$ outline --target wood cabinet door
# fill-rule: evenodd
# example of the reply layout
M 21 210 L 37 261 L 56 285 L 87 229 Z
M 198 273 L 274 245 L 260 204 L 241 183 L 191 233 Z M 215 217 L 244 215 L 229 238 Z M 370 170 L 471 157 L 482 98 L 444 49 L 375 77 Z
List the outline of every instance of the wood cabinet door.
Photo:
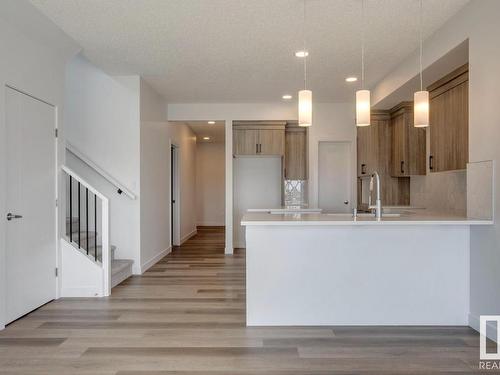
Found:
M 407 131 L 407 148 L 406 152 L 407 156 L 407 175 L 426 175 L 426 158 L 427 156 L 426 152 L 427 148 L 426 143 L 426 128 L 415 128 L 414 125 L 413 110 L 411 110 L 406 113 Z
M 259 155 L 284 155 L 285 147 L 285 130 L 262 130 L 262 129 L 258 131 Z
M 468 161 L 468 82 L 464 82 L 431 99 L 430 104 L 430 120 L 431 154 L 430 167 L 432 172 L 437 172 L 453 170 L 465 169 Z
M 357 150 L 358 176 L 364 176 L 371 175 L 375 170 L 376 172 L 379 162 L 379 150 L 378 127 L 375 123 L 370 126 L 357 128 Z
M 405 112 L 402 111 L 391 119 L 392 139 L 391 162 L 391 175 L 395 177 L 408 176 L 407 147 L 407 125 Z
M 468 161 L 468 66 L 464 65 L 430 87 L 430 156 L 429 167 L 431 172 L 436 172 L 465 169 Z
M 306 154 L 307 145 L 306 144 L 307 138 L 305 129 L 300 131 L 299 130 L 287 131 L 285 133 L 285 178 L 289 180 L 307 180 L 307 167 L 306 163 L 307 159 Z
M 233 129 L 233 151 L 234 155 L 256 155 L 258 150 L 259 130 L 253 129 Z

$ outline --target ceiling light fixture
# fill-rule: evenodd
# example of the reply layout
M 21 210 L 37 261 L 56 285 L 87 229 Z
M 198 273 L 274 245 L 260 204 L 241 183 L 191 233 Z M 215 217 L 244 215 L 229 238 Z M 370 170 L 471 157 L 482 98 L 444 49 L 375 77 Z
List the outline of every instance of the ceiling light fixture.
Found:
M 283 98 L 281 99 L 288 100 L 292 99 L 292 95 L 286 94 L 287 95 L 283 95 L 282 97 Z
M 355 82 L 359 79 L 358 78 L 353 76 L 351 77 L 347 77 L 345 80 L 346 82 L 351 83 Z
M 424 90 L 423 89 L 423 77 L 422 58 L 423 52 L 422 19 L 423 7 L 422 0 L 420 0 L 419 19 L 419 41 L 420 45 L 419 58 L 420 80 L 420 91 L 414 92 L 414 127 L 429 127 L 429 92 Z
M 312 125 L 312 91 L 307 89 L 307 59 L 308 53 L 306 47 L 306 0 L 303 0 L 303 38 L 304 50 L 298 52 L 304 52 L 303 69 L 304 67 L 304 90 L 300 90 L 298 93 L 298 125 L 302 127 L 308 127 Z
M 364 0 L 361 0 L 361 8 L 362 14 L 361 25 L 362 29 L 361 52 L 361 90 L 356 91 L 356 126 L 361 127 L 370 126 L 370 91 L 365 89 L 364 88 L 364 82 L 365 68 L 364 64 L 365 34 L 365 5 Z
M 309 55 L 308 51 L 304 50 L 299 50 L 301 51 L 296 51 L 295 54 L 296 57 L 303 58 L 307 57 Z
M 208 124 L 212 125 L 215 124 L 215 121 L 208 121 Z
M 210 137 L 205 136 L 204 138 L 203 136 L 203 140 L 210 140 Z

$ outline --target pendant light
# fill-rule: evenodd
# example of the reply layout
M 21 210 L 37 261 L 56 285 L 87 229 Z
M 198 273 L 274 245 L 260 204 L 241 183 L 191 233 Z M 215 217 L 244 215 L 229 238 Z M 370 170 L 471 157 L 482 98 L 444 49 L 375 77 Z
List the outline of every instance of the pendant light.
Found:
M 422 0 L 420 0 L 419 31 L 419 40 L 420 44 L 419 49 L 420 49 L 419 54 L 420 83 L 420 91 L 414 92 L 414 127 L 429 127 L 429 92 L 424 90 L 423 89 L 423 81 L 422 76 L 423 72 L 422 63 L 423 48 L 422 25 Z
M 362 14 L 362 18 L 361 22 L 362 28 L 361 58 L 361 90 L 356 91 L 356 126 L 361 127 L 369 126 L 371 122 L 370 121 L 370 110 L 371 106 L 370 101 L 370 91 L 365 89 L 364 88 L 364 54 L 365 32 L 364 28 L 365 22 L 365 17 L 364 0 L 361 0 Z
M 298 125 L 302 127 L 308 127 L 312 125 L 312 91 L 307 89 L 307 57 L 308 55 L 306 47 L 306 0 L 303 0 L 303 31 L 304 55 L 303 59 L 304 77 L 304 89 L 298 92 Z

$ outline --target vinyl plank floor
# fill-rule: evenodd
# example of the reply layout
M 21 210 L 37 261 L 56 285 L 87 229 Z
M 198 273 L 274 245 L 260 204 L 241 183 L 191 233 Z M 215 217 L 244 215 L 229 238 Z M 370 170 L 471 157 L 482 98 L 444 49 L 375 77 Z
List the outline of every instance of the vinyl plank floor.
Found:
M 467 327 L 245 327 L 245 252 L 238 248 L 233 256 L 224 256 L 224 228 L 200 228 L 197 235 L 165 257 L 143 275 L 130 277 L 114 289 L 110 297 L 101 299 L 85 298 L 61 299 L 50 303 L 8 326 L 0 335 L 0 375 L 94 374 L 107 375 L 370 375 L 396 374 L 413 375 L 436 374 L 446 375 L 485 374 L 478 370 L 479 335 Z

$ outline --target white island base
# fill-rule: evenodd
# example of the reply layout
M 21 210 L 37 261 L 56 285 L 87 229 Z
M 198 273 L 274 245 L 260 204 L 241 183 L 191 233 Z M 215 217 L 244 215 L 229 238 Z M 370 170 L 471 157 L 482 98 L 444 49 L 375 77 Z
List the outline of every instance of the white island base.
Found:
M 373 325 L 468 325 L 469 299 L 469 225 L 459 223 L 450 225 L 397 223 L 374 225 L 321 225 L 293 223 L 289 225 L 283 222 L 278 225 L 268 225 L 247 220 L 246 224 L 247 322 L 248 326 Z

